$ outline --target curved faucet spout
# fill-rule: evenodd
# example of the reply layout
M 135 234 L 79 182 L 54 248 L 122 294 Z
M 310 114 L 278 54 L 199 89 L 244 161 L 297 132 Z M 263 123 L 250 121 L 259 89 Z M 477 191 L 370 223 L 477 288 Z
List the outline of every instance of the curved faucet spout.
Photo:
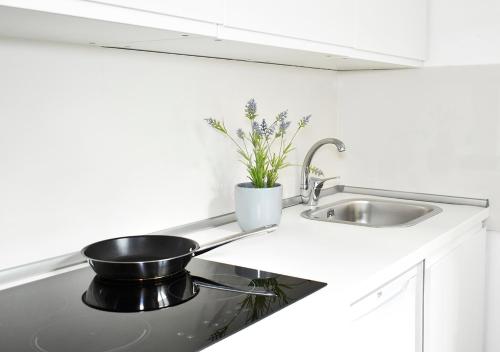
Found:
M 325 138 L 315 143 L 309 150 L 306 155 L 302 166 L 301 177 L 301 195 L 303 203 L 309 203 L 311 198 L 312 191 L 313 191 L 309 183 L 309 178 L 310 168 L 311 162 L 314 156 L 318 149 L 327 144 L 332 144 L 336 146 L 339 152 L 343 152 L 346 150 L 345 145 L 341 140 L 334 138 Z

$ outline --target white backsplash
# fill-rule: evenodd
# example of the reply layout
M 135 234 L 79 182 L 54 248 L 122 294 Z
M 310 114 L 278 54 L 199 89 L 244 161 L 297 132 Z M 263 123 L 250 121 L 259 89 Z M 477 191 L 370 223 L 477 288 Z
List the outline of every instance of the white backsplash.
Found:
M 0 65 L 2 72 L 0 83 L 0 159 L 2 167 L 0 187 L 0 269 L 76 251 L 88 243 L 109 237 L 142 234 L 232 211 L 234 183 L 245 181 L 245 172 L 231 143 L 206 126 L 202 118 L 213 117 L 223 119 L 230 130 L 244 126 L 243 109 L 248 98 L 256 98 L 260 117 L 272 118 L 286 108 L 294 121 L 309 113 L 313 114 L 311 126 L 297 140 L 297 148 L 292 154 L 291 163 L 300 163 L 308 148 L 319 138 L 336 136 L 336 73 L 329 71 L 98 48 L 5 39 L 0 41 Z M 284 197 L 298 194 L 299 168 L 291 168 L 283 172 Z M 316 162 L 328 174 L 334 173 L 334 148 L 322 152 Z

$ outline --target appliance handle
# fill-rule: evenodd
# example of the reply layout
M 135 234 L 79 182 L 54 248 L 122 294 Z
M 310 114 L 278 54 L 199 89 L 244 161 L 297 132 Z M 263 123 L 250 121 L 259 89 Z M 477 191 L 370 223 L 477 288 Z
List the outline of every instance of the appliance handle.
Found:
M 411 281 L 416 279 L 416 275 L 414 271 L 412 271 L 412 275 L 409 277 L 400 278 L 395 280 L 396 281 L 388 284 L 376 290 L 372 293 L 352 304 L 351 307 L 354 311 L 352 321 L 357 321 L 374 312 L 383 306 L 389 303 L 398 297 L 406 291 Z M 404 280 L 401 284 L 402 279 Z

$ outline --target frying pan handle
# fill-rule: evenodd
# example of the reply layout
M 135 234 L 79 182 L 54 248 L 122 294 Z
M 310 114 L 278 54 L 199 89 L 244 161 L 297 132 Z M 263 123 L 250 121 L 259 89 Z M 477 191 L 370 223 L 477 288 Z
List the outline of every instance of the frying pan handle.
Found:
M 263 289 L 257 288 L 251 289 L 247 289 L 249 290 L 237 288 L 223 284 L 199 277 L 193 277 L 193 281 L 195 285 L 202 287 L 232 292 L 247 294 L 256 295 L 258 296 L 273 297 L 277 295 L 274 292 Z
M 207 252 L 211 250 L 221 246 L 246 237 L 263 233 L 268 233 L 273 231 L 277 229 L 278 225 L 274 224 L 275 225 L 269 225 L 258 228 L 248 231 L 241 232 L 237 234 L 231 235 L 215 241 L 207 243 L 203 245 L 197 250 L 192 252 L 195 257 L 196 256 Z

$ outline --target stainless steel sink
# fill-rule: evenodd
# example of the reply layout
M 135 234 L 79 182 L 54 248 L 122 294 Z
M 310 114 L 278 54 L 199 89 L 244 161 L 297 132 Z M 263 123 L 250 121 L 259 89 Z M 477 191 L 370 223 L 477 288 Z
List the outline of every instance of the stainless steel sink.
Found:
M 436 206 L 428 204 L 364 198 L 340 201 L 305 211 L 300 214 L 307 219 L 320 221 L 349 224 L 373 227 L 383 227 L 412 226 L 441 212 L 443 210 Z

